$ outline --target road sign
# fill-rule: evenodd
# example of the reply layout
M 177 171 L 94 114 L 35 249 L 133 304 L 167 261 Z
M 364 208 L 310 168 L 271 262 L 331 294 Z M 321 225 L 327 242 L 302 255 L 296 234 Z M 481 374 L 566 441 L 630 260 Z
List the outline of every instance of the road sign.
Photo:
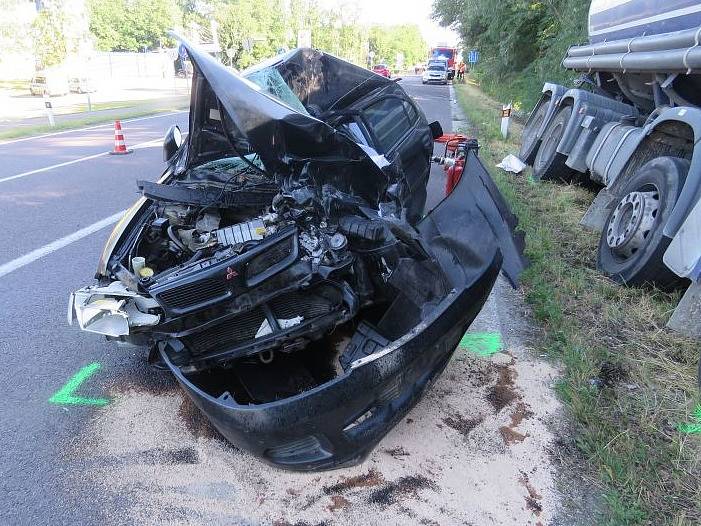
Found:
M 475 49 L 474 49 L 469 52 L 468 57 L 468 61 L 469 63 L 474 65 L 475 64 L 479 61 L 479 51 Z
M 49 101 L 45 101 L 45 108 L 47 109 L 51 109 L 52 107 L 52 103 Z

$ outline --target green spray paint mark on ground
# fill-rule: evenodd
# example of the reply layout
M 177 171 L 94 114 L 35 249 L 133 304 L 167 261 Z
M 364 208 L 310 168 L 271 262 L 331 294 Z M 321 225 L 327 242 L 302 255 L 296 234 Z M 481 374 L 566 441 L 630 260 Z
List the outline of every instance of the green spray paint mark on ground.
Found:
M 678 425 L 678 430 L 683 433 L 701 433 L 701 404 L 697 405 L 693 414 L 693 419 L 697 421 L 694 423 L 684 423 Z
M 466 333 L 459 342 L 459 347 L 477 355 L 483 357 L 488 357 L 499 352 L 502 347 L 501 337 L 500 333 L 494 333 L 487 332 L 483 333 Z
M 106 398 L 93 398 L 77 396 L 73 394 L 81 385 L 86 380 L 101 368 L 101 363 L 95 362 L 82 368 L 60 389 L 49 399 L 50 403 L 65 405 L 86 405 L 103 406 L 108 404 L 110 400 Z

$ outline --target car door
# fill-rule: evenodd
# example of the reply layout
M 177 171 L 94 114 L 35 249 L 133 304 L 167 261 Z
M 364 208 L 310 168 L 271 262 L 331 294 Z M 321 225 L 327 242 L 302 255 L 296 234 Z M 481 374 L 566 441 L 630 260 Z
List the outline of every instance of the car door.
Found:
M 391 161 L 399 159 L 409 192 L 415 192 L 420 185 L 425 187 L 430 169 L 430 157 L 432 150 L 432 143 L 430 131 L 424 117 L 417 109 L 412 102 L 401 96 L 392 94 L 375 100 L 363 108 L 361 114 L 365 126 L 371 135 L 373 144 L 378 152 L 383 154 Z

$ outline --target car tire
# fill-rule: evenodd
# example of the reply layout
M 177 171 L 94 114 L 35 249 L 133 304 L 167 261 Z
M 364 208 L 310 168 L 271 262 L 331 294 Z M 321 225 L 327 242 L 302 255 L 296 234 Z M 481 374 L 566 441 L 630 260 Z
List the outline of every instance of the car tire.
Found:
M 629 285 L 653 284 L 663 289 L 672 289 L 685 281 L 667 268 L 663 261 L 663 255 L 672 240 L 662 233 L 682 189 L 691 163 L 687 160 L 674 157 L 658 157 L 641 166 L 621 189 L 617 203 L 609 214 L 600 238 L 597 261 L 598 268 L 617 282 Z
M 560 180 L 564 182 L 570 182 L 576 172 L 566 165 L 567 156 L 557 152 L 557 147 L 564 134 L 566 128 L 572 114 L 572 106 L 564 106 L 558 112 L 545 130 L 533 162 L 533 177 L 538 180 Z
M 523 130 L 521 146 L 519 153 L 519 158 L 528 165 L 532 165 L 542 140 L 536 136 L 539 130 L 547 113 L 550 99 L 546 98 L 537 107 Z

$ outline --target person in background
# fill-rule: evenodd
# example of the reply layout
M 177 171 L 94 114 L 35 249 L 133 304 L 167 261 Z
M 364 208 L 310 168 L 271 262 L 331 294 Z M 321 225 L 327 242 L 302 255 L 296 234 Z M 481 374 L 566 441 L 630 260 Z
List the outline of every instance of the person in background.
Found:
M 464 81 L 464 78 L 466 66 L 462 59 L 458 65 L 458 69 L 457 76 L 458 80 L 460 80 Z

